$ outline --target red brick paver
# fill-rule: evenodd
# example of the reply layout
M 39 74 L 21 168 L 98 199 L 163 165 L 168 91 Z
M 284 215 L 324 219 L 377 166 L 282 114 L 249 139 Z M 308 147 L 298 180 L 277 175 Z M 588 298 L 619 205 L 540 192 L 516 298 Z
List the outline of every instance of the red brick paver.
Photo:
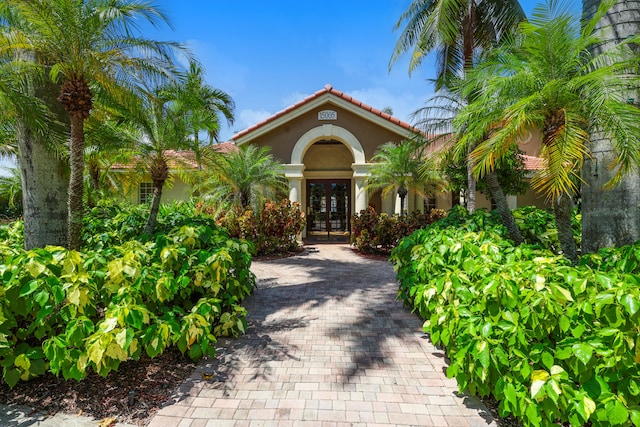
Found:
M 258 288 L 247 300 L 249 328 L 247 334 L 237 340 L 220 340 L 216 360 L 204 360 L 170 403 L 151 420 L 149 427 L 290 426 L 473 426 L 497 425 L 479 399 L 457 394 L 457 383 L 445 376 L 446 362 L 443 352 L 435 348 L 421 330 L 422 322 L 396 299 L 397 287 L 392 266 L 387 262 L 362 258 L 345 245 L 317 245 L 294 257 L 276 260 L 254 262 L 252 268 L 258 279 Z

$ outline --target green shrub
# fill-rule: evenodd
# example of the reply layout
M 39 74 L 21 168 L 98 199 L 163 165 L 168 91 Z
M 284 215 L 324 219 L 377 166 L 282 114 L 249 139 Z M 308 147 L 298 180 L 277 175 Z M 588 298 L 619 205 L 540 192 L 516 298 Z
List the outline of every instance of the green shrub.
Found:
M 7 245 L 0 245 L 0 361 L 3 379 L 11 388 L 20 380 L 27 380 L 48 370 L 66 378 L 83 379 L 89 368 L 103 376 L 117 368 L 122 361 L 139 358 L 143 351 L 151 357 L 161 354 L 167 347 L 174 346 L 193 359 L 214 354 L 216 337 L 242 334 L 246 329 L 245 310 L 240 304 L 253 289 L 255 278 L 249 269 L 251 260 L 250 244 L 229 237 L 225 230 L 200 223 L 207 221 L 196 218 L 189 222 L 186 216 L 172 223 L 181 224 L 149 241 L 131 240 L 123 241 L 126 234 L 134 235 L 139 224 L 138 209 L 109 207 L 106 212 L 93 212 L 87 218 L 90 230 L 104 227 L 94 240 L 89 239 L 88 245 L 96 248 L 80 252 L 54 247 L 26 251 Z
M 417 212 L 401 217 L 397 215 L 391 216 L 385 213 L 378 214 L 371 205 L 367 209 L 353 215 L 351 225 L 352 230 L 351 235 L 351 243 L 355 245 L 360 252 L 368 254 L 377 253 L 389 253 L 392 248 L 397 244 L 400 239 L 410 234 L 417 229 L 422 228 L 447 215 L 444 211 L 439 209 L 434 209 L 428 214 Z
M 640 278 L 637 273 L 640 244 L 615 250 L 609 249 L 582 258 L 581 265 L 572 268 L 564 258 L 536 245 L 512 246 L 499 225 L 479 226 L 474 216 L 463 216 L 464 221 L 445 227 L 439 222 L 402 240 L 391 255 L 400 285 L 399 296 L 425 319 L 425 329 L 435 344 L 445 347 L 450 363 L 446 374 L 457 379 L 460 389 L 483 396 L 492 395 L 499 401 L 500 415 L 514 414 L 525 425 L 599 425 L 640 425 L 640 337 L 638 325 L 640 309 Z M 441 222 L 452 221 L 450 216 Z
M 264 255 L 289 252 L 297 250 L 299 246 L 297 238 L 303 227 L 304 215 L 300 209 L 300 204 L 284 199 L 277 203 L 267 201 L 259 213 L 249 210 L 244 211 L 232 210 L 227 212 L 217 220 L 217 224 L 228 229 L 232 237 L 244 239 L 253 243 L 256 255 Z

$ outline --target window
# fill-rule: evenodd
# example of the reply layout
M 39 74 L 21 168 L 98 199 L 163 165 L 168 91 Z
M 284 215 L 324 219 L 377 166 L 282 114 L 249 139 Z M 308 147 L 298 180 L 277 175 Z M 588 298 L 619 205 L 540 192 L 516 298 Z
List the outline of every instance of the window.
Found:
M 428 197 L 424 198 L 424 213 L 430 213 L 432 209 L 436 209 L 436 198 L 434 197 Z
M 139 203 L 142 204 L 146 203 L 150 201 L 153 195 L 154 189 L 153 183 L 145 182 L 139 184 Z

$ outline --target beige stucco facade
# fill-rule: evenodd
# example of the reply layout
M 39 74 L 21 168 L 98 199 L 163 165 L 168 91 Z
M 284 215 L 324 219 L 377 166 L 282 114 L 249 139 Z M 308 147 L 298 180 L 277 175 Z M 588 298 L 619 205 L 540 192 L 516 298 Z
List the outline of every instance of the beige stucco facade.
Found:
M 299 202 L 309 221 L 302 237 L 307 237 L 311 231 L 348 233 L 350 216 L 372 205 L 378 213 L 399 214 L 401 209 L 398 196 L 382 197 L 380 193 L 369 193 L 365 187 L 371 165 L 371 160 L 379 146 L 388 142 L 398 143 L 412 136 L 415 131 L 410 125 L 374 108 L 364 104 L 327 85 L 321 90 L 290 107 L 232 137 L 232 142 L 239 146 L 249 144 L 261 147 L 269 147 L 273 156 L 283 164 L 283 172 L 289 183 L 289 197 L 291 201 Z M 174 185 L 164 190 L 163 201 L 186 199 L 190 194 L 190 187 L 174 175 Z M 544 200 L 530 190 L 523 195 L 507 197 L 511 208 L 528 205 L 545 206 Z M 520 146 L 527 156 L 538 157 L 540 148 L 539 136 L 534 132 L 525 136 Z M 452 206 L 452 198 L 450 193 L 440 193 L 427 202 L 429 206 L 447 210 Z M 424 210 L 425 202 L 422 197 L 409 193 L 405 209 L 409 212 Z M 476 199 L 478 208 L 491 209 L 491 201 L 479 192 Z M 136 194 L 132 194 L 132 202 L 140 200 L 141 186 Z
M 340 195 L 340 203 L 345 205 L 347 218 L 371 205 L 378 211 L 392 214 L 400 212 L 400 204 L 396 197 L 382 198 L 380 194 L 370 194 L 364 186 L 369 175 L 370 162 L 378 147 L 387 142 L 399 143 L 413 134 L 414 130 L 409 124 L 402 122 L 383 112 L 362 103 L 327 85 L 324 89 L 261 123 L 234 136 L 233 139 L 237 145 L 249 144 L 269 147 L 273 155 L 284 164 L 284 172 L 289 182 L 289 196 L 292 201 L 299 202 L 308 216 L 314 216 L 308 223 L 309 228 L 315 225 L 319 216 L 326 215 L 329 229 L 332 216 L 342 213 L 342 205 L 338 206 L 334 196 L 323 195 L 325 191 L 339 191 L 346 189 L 349 197 L 343 202 Z M 422 199 L 409 195 L 407 209 L 411 211 L 423 209 Z M 450 197 L 438 197 L 439 208 L 450 208 Z M 319 197 L 326 197 L 326 201 L 318 202 L 317 193 L 321 193 Z M 311 230 L 307 229 L 303 233 L 305 238 Z

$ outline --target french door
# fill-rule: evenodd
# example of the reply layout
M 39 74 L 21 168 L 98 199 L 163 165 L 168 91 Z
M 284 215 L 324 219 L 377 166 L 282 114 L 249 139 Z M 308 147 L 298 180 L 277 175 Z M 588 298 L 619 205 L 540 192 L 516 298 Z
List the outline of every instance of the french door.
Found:
M 350 204 L 351 184 L 350 180 L 307 180 L 307 238 L 318 240 L 348 241 L 350 229 L 350 213 L 351 209 Z

